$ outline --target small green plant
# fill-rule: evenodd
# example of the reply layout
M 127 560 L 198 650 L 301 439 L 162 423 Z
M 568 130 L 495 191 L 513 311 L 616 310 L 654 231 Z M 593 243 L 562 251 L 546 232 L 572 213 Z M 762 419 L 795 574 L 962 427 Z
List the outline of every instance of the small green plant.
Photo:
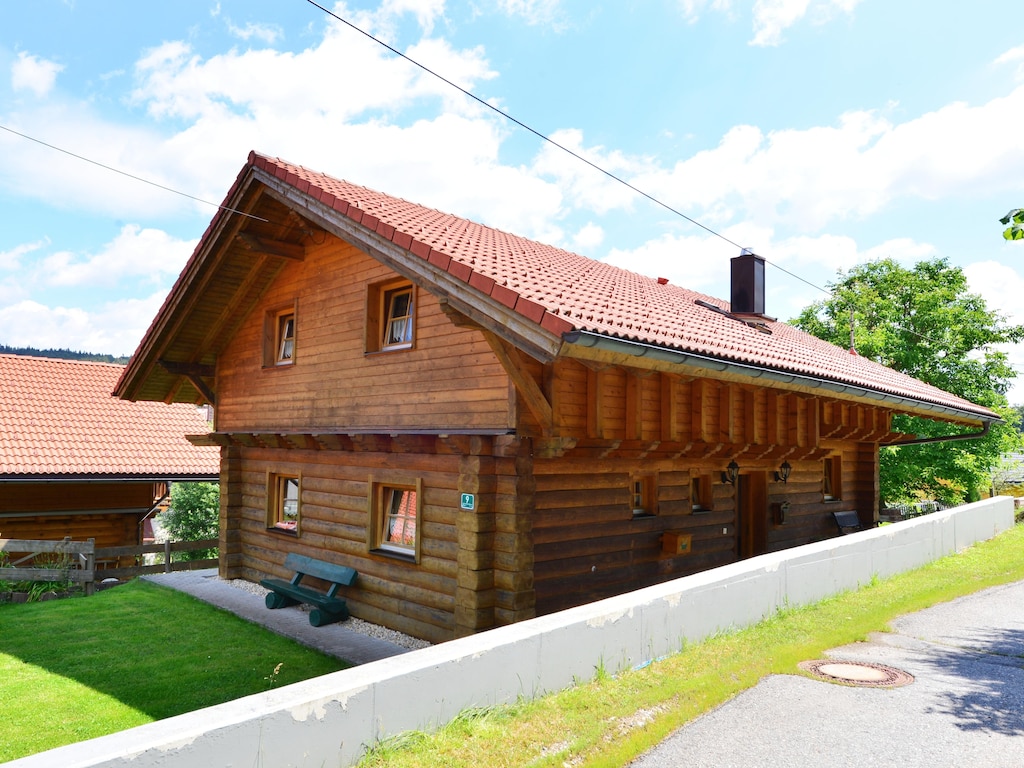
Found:
M 274 668 L 270 676 L 264 678 L 269 681 L 268 689 L 273 689 L 277 680 L 277 678 L 284 663 L 280 661 Z
M 8 592 L 13 591 L 13 582 L 7 579 L 2 578 L 2 569 L 11 567 L 9 554 L 5 551 L 0 551 L 0 592 Z

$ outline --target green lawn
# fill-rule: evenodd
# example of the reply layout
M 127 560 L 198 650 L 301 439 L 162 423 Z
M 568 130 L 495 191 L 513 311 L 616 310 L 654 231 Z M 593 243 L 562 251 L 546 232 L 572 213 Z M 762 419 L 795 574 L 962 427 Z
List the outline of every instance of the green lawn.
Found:
M 114 732 L 342 669 L 351 665 L 305 647 L 181 593 L 139 580 L 89 597 L 17 605 L 0 604 L 0 762 Z

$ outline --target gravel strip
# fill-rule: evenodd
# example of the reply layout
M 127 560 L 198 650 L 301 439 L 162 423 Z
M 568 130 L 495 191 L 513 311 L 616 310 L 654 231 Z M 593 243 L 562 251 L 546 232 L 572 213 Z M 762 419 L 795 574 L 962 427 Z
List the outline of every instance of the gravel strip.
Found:
M 350 617 L 344 623 L 345 628 L 368 636 L 387 641 L 404 648 L 414 650 L 430 646 L 429 642 L 409 636 L 394 630 L 378 625 L 370 623 L 354 617 Z M 265 596 L 269 590 L 256 583 L 241 579 L 226 580 L 228 585 L 261 597 Z M 301 609 L 308 611 L 308 606 L 302 604 Z

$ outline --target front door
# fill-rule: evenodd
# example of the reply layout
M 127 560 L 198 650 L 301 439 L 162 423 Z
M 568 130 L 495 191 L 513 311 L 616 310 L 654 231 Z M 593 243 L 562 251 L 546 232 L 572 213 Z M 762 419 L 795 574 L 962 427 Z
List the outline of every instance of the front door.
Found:
M 755 472 L 750 474 L 740 475 L 737 479 L 736 493 L 738 518 L 737 533 L 738 559 L 745 559 L 767 552 L 768 511 L 767 490 L 767 472 Z

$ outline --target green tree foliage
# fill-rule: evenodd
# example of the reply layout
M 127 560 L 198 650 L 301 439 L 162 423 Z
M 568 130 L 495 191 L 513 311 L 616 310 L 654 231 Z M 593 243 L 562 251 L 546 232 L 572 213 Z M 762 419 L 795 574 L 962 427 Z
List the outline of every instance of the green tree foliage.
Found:
M 174 482 L 171 489 L 170 508 L 161 515 L 161 522 L 174 541 L 193 541 L 218 538 L 219 529 L 219 485 L 212 483 L 204 483 Z M 209 549 L 180 553 L 183 560 L 207 559 L 216 556 L 216 549 Z
M 1012 210 L 1005 216 L 999 220 L 1004 225 L 1008 225 L 1003 233 L 1003 237 L 1007 240 L 1020 240 L 1024 239 L 1024 209 L 1017 208 Z
M 994 424 L 986 438 L 881 449 L 880 483 L 885 503 L 931 498 L 956 503 L 979 498 L 1001 456 L 1020 447 L 1019 412 L 1007 404 L 1006 393 L 1015 374 L 1006 357 L 995 345 L 1019 342 L 1024 336 L 1024 327 L 1006 325 L 1003 317 L 987 308 L 983 297 L 969 292 L 964 272 L 944 259 L 924 260 L 908 270 L 890 258 L 854 267 L 831 283 L 832 297 L 807 307 L 792 324 L 818 337 L 844 347 L 851 346 L 851 322 L 856 353 L 997 412 L 1006 422 Z M 971 431 L 917 417 L 895 416 L 893 430 L 924 437 Z

